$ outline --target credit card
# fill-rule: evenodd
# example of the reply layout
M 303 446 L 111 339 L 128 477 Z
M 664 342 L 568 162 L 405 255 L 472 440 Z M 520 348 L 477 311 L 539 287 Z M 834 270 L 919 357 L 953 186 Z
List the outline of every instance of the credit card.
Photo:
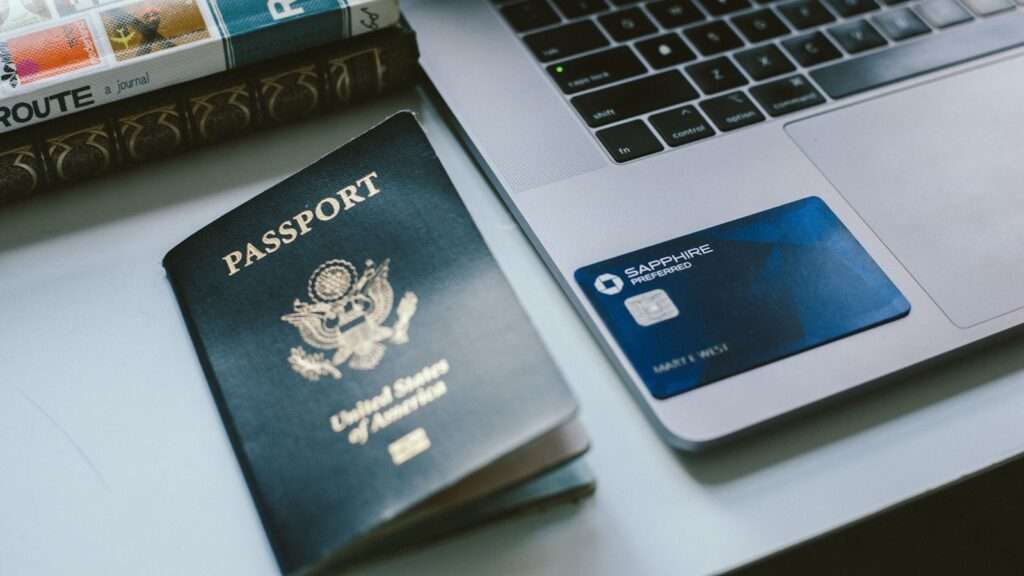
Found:
M 910 303 L 821 199 L 810 197 L 578 269 L 574 278 L 654 398 L 664 399 L 902 317 L 910 312 Z

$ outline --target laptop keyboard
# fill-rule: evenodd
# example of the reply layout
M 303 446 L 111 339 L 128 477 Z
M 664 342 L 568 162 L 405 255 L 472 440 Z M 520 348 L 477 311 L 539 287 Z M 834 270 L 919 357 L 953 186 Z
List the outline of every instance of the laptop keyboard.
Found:
M 701 0 L 496 0 L 499 10 L 614 161 L 622 163 L 725 133 L 1000 51 L 1024 45 L 1024 19 L 1013 0 Z

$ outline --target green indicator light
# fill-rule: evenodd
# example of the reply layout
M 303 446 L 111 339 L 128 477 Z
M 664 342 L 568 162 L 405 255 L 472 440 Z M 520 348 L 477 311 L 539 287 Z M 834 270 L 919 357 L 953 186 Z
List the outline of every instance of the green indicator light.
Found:
M 564 70 L 563 66 L 557 66 L 555 69 L 556 73 L 562 73 Z

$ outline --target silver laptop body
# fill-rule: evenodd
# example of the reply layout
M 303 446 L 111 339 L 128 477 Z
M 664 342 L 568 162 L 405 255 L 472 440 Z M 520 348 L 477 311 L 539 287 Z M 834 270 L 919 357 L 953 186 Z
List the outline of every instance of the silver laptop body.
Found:
M 403 10 L 421 39 L 422 65 L 492 182 L 666 439 L 679 448 L 698 449 L 1024 324 L 1024 23 L 1024 9 L 1005 0 L 930 0 L 889 5 L 861 0 L 762 4 L 738 0 L 611 2 L 541 0 L 543 5 L 465 0 L 404 0 Z M 808 196 L 822 197 L 910 302 L 912 313 L 903 318 L 664 400 L 652 397 L 572 278 L 578 268 Z M 684 101 L 655 87 L 645 102 L 619 104 L 612 121 L 591 109 L 607 95 L 573 99 L 668 72 L 677 70 L 697 94 Z M 713 129 L 713 135 L 675 146 L 693 132 L 660 133 L 651 116 L 691 105 Z M 571 61 L 612 49 L 642 71 L 601 70 L 561 83 L 554 69 L 594 69 L 593 61 Z M 757 56 L 785 54 L 793 70 L 757 81 Z M 598 132 L 635 121 L 640 135 L 611 131 L 620 142 L 603 143 Z M 710 118 L 708 100 L 729 96 L 733 113 Z M 707 44 L 721 41 L 723 25 L 742 43 L 716 53 Z M 765 119 L 745 125 L 744 105 Z M 669 62 L 687 49 L 694 57 L 677 65 Z M 759 87 L 797 77 L 796 85 Z M 607 43 L 596 48 L 595 27 Z

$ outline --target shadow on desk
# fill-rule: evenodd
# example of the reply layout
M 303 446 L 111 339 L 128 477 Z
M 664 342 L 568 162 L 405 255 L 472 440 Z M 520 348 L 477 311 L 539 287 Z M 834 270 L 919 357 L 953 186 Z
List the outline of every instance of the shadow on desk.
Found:
M 743 568 L 729 573 L 733 576 L 757 576 L 765 574 L 955 574 L 1018 575 L 1024 572 L 1024 549 L 1021 545 L 1021 519 L 1024 514 L 1024 458 L 1017 458 L 949 486 L 776 554 Z

